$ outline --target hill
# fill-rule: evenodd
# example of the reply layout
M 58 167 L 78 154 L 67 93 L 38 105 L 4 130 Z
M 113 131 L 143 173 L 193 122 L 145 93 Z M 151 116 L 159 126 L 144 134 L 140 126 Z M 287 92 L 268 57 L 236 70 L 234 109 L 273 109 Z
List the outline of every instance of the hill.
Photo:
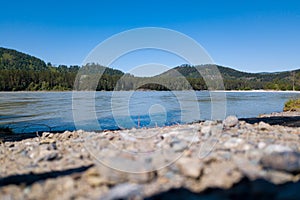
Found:
M 17 69 L 20 70 L 45 70 L 48 68 L 47 67 L 44 61 L 33 56 L 10 49 L 0 47 L 0 70 L 6 69 L 9 70 Z
M 126 74 L 121 71 L 92 63 L 84 66 L 72 66 L 60 65 L 57 67 L 51 65 L 51 63 L 46 64 L 43 60 L 30 55 L 19 52 L 15 50 L 3 48 L 0 47 L 0 91 L 26 91 L 49 90 L 71 90 L 75 89 L 82 90 L 131 90 L 139 89 L 154 90 L 208 90 L 207 86 L 199 71 L 209 74 L 211 81 L 215 81 L 215 74 L 211 70 L 213 65 L 204 65 L 194 66 L 184 65 L 176 67 L 154 77 L 135 77 L 130 74 Z M 226 90 L 240 90 L 261 89 L 284 90 L 300 90 L 300 70 L 271 73 L 251 73 L 243 72 L 227 67 L 216 65 L 223 79 L 224 85 Z M 75 80 L 78 74 L 85 75 L 79 80 Z M 224 87 L 215 87 L 212 89 L 224 89 Z
M 223 79 L 225 87 L 227 90 L 263 89 L 286 90 L 300 90 L 300 69 L 292 71 L 277 72 L 271 73 L 253 73 L 243 72 L 227 67 L 220 66 L 218 65 L 214 65 L 219 71 Z M 178 73 L 191 81 L 195 81 L 198 79 L 203 79 L 199 72 L 200 71 L 204 71 L 208 69 L 211 69 L 213 65 L 202 65 L 196 66 L 182 65 L 169 70 L 157 76 L 157 77 L 168 78 L 173 78 L 178 77 Z
M 11 49 L 4 48 L 0 47 L 0 91 L 27 91 L 50 90 L 72 90 L 74 86 L 74 82 L 77 74 L 79 72 L 80 66 L 73 66 L 59 65 L 57 68 L 49 63 L 47 64 L 42 60 L 33 56 Z M 97 72 L 102 71 L 103 73 L 103 80 L 99 80 L 99 90 L 113 90 L 114 85 L 117 81 L 124 73 L 119 70 L 113 69 L 96 64 L 88 64 L 90 65 L 83 66 L 82 70 L 91 74 L 95 73 L 95 69 Z M 113 82 L 109 84 L 104 85 L 105 81 L 110 81 Z
M 217 68 L 224 79 L 260 79 L 266 81 L 272 80 L 276 78 L 290 78 L 293 72 L 298 73 L 300 72 L 300 69 L 293 71 L 276 72 L 272 73 L 268 73 L 264 72 L 260 73 L 251 73 L 239 71 L 228 67 L 224 67 L 219 65 L 211 65 L 207 64 L 209 65 L 202 65 L 196 66 L 184 65 L 176 67 L 165 72 L 157 76 L 171 77 L 175 77 L 178 76 L 178 73 L 187 78 L 197 78 L 201 77 L 199 71 L 203 71 L 202 70 L 211 68 L 213 66 Z

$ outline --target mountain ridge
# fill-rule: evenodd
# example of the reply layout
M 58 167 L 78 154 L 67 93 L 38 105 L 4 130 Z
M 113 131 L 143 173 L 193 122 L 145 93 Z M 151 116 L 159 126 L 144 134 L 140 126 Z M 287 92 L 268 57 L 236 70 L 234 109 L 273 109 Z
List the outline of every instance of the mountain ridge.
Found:
M 265 72 L 253 73 L 240 71 L 232 68 L 219 65 L 211 65 L 211 64 L 192 66 L 186 64 L 175 67 L 160 74 L 152 77 L 137 77 L 119 70 L 93 63 L 82 66 L 72 66 L 60 65 L 56 67 L 34 56 L 11 49 L 0 47 L 0 91 L 39 90 L 71 90 L 74 86 L 74 82 L 78 73 L 83 71 L 88 72 L 90 81 L 100 77 L 94 75 L 100 72 L 104 73 L 98 83 L 97 90 L 122 90 L 141 89 L 167 90 L 166 86 L 159 86 L 159 84 L 174 85 L 170 88 L 179 90 L 186 89 L 204 90 L 208 89 L 205 85 L 203 78 L 199 72 L 211 71 L 213 68 L 219 70 L 216 72 L 221 74 L 225 88 L 223 89 L 232 90 L 266 89 L 285 90 L 300 90 L 300 69 L 288 71 L 276 72 Z M 186 79 L 192 87 L 181 86 L 186 84 Z M 184 76 L 185 82 L 181 80 Z M 159 83 L 154 85 L 153 81 Z

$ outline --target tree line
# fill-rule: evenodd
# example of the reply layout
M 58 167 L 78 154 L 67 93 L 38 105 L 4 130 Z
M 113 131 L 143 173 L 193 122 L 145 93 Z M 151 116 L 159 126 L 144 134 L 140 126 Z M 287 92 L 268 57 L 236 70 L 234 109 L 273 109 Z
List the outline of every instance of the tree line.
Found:
M 51 67 L 46 70 L 38 71 L 34 70 L 8 69 L 0 69 L 0 91 L 47 91 L 54 90 L 58 91 L 73 90 L 95 90 L 99 91 L 126 90 L 156 90 L 160 91 L 165 90 L 207 90 L 208 88 L 204 80 L 200 77 L 196 78 L 186 77 L 138 77 L 128 74 L 110 74 L 105 71 L 102 75 L 96 74 L 78 75 L 80 70 L 78 66 L 67 67 L 67 68 L 60 66 L 58 67 Z M 276 78 L 270 81 L 268 81 L 257 79 L 245 79 L 239 78 L 233 79 L 223 78 L 224 88 L 222 89 L 231 90 L 250 90 L 254 89 L 287 90 L 300 90 L 300 74 L 299 72 L 295 75 L 295 79 L 282 79 Z
M 199 71 L 204 70 L 209 70 L 211 65 L 201 66 L 195 66 L 185 65 L 174 68 L 157 76 L 151 77 L 136 77 L 130 74 L 123 73 L 122 71 L 92 63 L 81 67 L 76 65 L 72 66 L 60 65 L 56 67 L 37 58 L 17 51 L 0 47 L 0 91 L 46 91 L 55 90 L 59 91 L 70 90 L 95 90 L 99 91 L 126 90 L 156 90 L 160 91 L 165 90 L 205 90 L 209 89 Z M 242 72 L 229 68 L 220 66 L 216 66 L 222 76 L 224 87 L 217 86 L 212 89 L 241 90 L 261 89 L 282 90 L 300 90 L 300 70 L 291 71 L 276 73 L 250 73 Z

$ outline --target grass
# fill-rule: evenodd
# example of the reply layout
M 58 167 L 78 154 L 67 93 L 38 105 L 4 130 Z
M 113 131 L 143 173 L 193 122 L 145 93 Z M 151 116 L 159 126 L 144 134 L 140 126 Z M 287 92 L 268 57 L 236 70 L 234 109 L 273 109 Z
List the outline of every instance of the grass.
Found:
M 300 98 L 298 99 L 291 99 L 289 100 L 285 103 L 283 111 L 295 111 L 300 112 Z

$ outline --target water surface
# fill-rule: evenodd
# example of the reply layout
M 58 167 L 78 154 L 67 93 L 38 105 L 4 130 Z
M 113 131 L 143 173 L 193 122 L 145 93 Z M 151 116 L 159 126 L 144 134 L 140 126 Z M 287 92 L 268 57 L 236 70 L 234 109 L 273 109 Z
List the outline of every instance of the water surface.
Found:
M 219 118 L 213 115 L 212 109 L 216 111 L 223 110 L 223 105 L 227 115 L 235 115 L 239 117 L 255 117 L 260 114 L 267 113 L 278 112 L 282 111 L 284 104 L 288 99 L 295 98 L 300 98 L 300 93 L 282 92 L 227 92 L 225 93 L 217 92 L 213 94 L 220 93 L 222 98 L 213 98 L 215 105 L 213 109 L 211 93 L 204 91 L 193 92 L 194 96 L 185 91 L 179 92 L 164 91 L 160 92 L 154 91 L 131 91 L 127 92 L 98 92 L 94 93 L 94 99 L 86 99 L 87 95 L 77 95 L 73 96 L 71 92 L 4 92 L 0 93 L 0 126 L 8 126 L 18 133 L 23 133 L 39 131 L 53 131 L 74 130 L 79 128 L 87 130 L 128 128 L 137 127 L 145 127 L 162 126 L 180 123 L 185 123 L 200 120 Z M 75 101 L 82 101 L 84 106 L 80 108 L 77 106 L 72 105 L 72 98 L 80 98 Z M 83 114 L 82 119 L 75 118 L 79 123 L 74 123 L 73 110 Z M 96 116 L 97 126 L 90 122 L 93 117 L 91 116 Z M 76 124 L 81 126 L 76 127 Z

